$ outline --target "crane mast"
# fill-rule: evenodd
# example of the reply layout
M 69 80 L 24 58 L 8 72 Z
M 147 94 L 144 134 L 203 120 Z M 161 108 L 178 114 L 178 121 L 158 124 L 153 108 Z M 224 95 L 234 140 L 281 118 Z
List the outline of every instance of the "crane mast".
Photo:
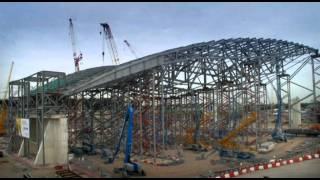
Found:
M 124 42 L 128 47 L 131 52 L 135 57 L 137 60 L 138 57 L 136 53 L 130 44 L 127 40 L 124 40 Z
M 110 26 L 106 23 L 101 23 L 100 25 L 102 26 L 103 30 L 103 38 L 106 39 L 108 46 L 109 52 L 112 59 L 112 61 L 114 65 L 118 65 L 119 63 L 118 51 L 117 50 L 116 44 L 113 37 Z M 104 48 L 103 46 L 102 56 L 104 62 Z
M 80 70 L 79 63 L 83 58 L 82 54 L 80 51 L 79 56 L 77 55 L 76 40 L 74 29 L 73 23 L 71 18 L 69 18 L 69 30 L 71 41 L 73 53 L 73 57 L 75 66 L 75 70 L 76 72 Z

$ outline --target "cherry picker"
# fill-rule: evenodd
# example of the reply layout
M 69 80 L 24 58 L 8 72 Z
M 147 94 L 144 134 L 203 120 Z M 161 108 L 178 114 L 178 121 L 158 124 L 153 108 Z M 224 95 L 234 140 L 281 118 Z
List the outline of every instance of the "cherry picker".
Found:
M 124 137 L 126 125 L 127 127 L 127 137 L 125 153 L 124 163 L 122 168 L 115 168 L 114 171 L 116 173 L 121 173 L 123 177 L 127 177 L 129 175 L 134 175 L 145 176 L 145 173 L 140 164 L 131 161 L 131 154 L 133 139 L 133 119 L 134 111 L 133 107 L 129 103 L 122 128 L 120 137 L 117 146 L 110 163 L 113 163 L 116 157 L 120 150 L 121 142 Z

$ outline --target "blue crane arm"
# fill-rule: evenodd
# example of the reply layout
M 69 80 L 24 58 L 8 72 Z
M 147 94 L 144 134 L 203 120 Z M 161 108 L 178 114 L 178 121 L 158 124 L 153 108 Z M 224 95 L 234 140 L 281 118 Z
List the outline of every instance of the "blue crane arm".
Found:
M 122 139 L 124 137 L 125 129 L 127 122 L 129 122 L 128 126 L 127 137 L 126 149 L 124 162 L 126 163 L 130 162 L 130 158 L 132 142 L 132 138 L 133 124 L 133 115 L 134 111 L 132 106 L 130 105 L 129 104 L 122 128 L 120 137 L 115 151 L 112 159 L 111 163 L 113 163 L 118 153 L 119 153 Z
M 124 163 L 130 163 L 130 158 L 132 147 L 132 142 L 133 126 L 133 119 L 134 111 L 132 106 L 130 104 L 127 111 L 126 119 L 127 119 L 129 123 L 128 126 L 127 138 L 126 149 Z

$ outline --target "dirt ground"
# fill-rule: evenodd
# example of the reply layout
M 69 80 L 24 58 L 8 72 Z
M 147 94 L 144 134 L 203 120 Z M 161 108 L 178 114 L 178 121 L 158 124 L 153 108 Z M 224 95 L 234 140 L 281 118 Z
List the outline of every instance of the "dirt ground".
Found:
M 57 177 L 55 173 L 54 168 L 53 166 L 41 167 L 32 167 L 29 165 L 19 160 L 18 162 L 13 156 L 12 156 L 5 154 L 4 157 L 0 158 L 0 178 L 22 178 L 24 174 L 30 174 L 32 178 L 33 177 L 42 178 L 52 178 Z
M 3 178 L 19 178 L 23 177 L 23 172 L 25 168 L 25 167 L 19 164 L 12 159 L 6 156 L 1 158 L 0 159 L 0 177 Z
M 195 177 L 200 175 L 200 173 L 205 173 L 209 170 L 212 170 L 213 166 L 212 164 L 211 166 L 210 160 L 212 156 L 207 159 L 203 160 L 195 160 L 195 158 L 199 155 L 194 152 L 190 151 L 184 151 L 184 163 L 178 165 L 170 166 L 154 166 L 150 164 L 142 163 L 140 163 L 146 173 L 146 177 Z M 90 160 L 96 162 L 96 165 L 100 166 L 101 168 L 105 168 L 107 172 L 111 174 L 112 177 L 122 177 L 120 176 L 122 175 L 113 173 L 113 168 L 117 168 L 122 166 L 122 159 L 119 159 L 114 162 L 114 164 L 110 164 L 108 165 L 101 162 L 100 158 L 96 156 L 92 156 L 87 158 Z M 223 165 L 217 165 L 213 168 L 216 169 L 223 169 L 227 167 Z
M 188 150 L 183 150 L 184 158 L 184 163 L 170 166 L 154 166 L 150 164 L 140 163 L 146 173 L 146 177 L 177 177 L 181 178 L 186 177 L 198 177 L 201 175 L 207 175 L 209 171 L 214 172 L 224 170 L 230 167 L 229 163 L 215 164 L 211 163 L 212 159 L 216 160 L 220 159 L 217 153 L 212 154 L 203 160 L 196 160 L 196 157 L 199 157 L 199 153 Z M 38 167 L 32 167 L 20 160 L 15 159 L 13 156 L 5 155 L 6 156 L 0 159 L 0 177 L 2 178 L 6 177 L 10 178 L 17 177 L 15 178 L 23 177 L 23 173 L 28 173 L 33 177 L 53 178 L 57 177 L 55 173 L 54 166 Z M 98 154 L 94 156 L 86 156 L 84 161 L 75 161 L 71 166 L 72 169 L 83 177 L 121 177 L 121 175 L 113 172 L 113 168 L 118 168 L 122 166 L 123 158 L 119 158 L 112 164 L 105 164 Z M 276 154 L 276 156 L 287 153 L 285 152 L 310 139 L 306 137 L 295 137 L 297 138 L 290 139 L 285 143 L 278 143 L 273 151 L 267 154 L 257 154 L 256 157 L 261 158 L 272 159 Z M 102 176 L 104 174 L 107 176 Z
M 195 160 L 199 155 L 199 153 L 187 150 L 184 150 L 184 163 L 178 165 L 168 166 L 154 166 L 150 164 L 140 163 L 147 175 L 144 177 L 177 177 L 181 178 L 186 177 L 198 177 L 201 175 L 206 175 L 210 171 L 212 172 L 221 171 L 230 167 L 230 163 L 217 164 L 213 165 L 211 162 L 212 159 L 216 160 L 220 159 L 217 152 L 209 156 L 203 160 Z M 296 137 L 295 139 L 290 139 L 285 143 L 278 143 L 273 151 L 269 153 L 265 154 L 256 154 L 256 158 L 272 159 L 276 156 L 278 156 L 286 153 L 286 151 L 290 150 L 294 147 L 304 142 L 309 139 L 306 137 Z M 89 164 L 96 166 L 90 168 L 95 169 L 99 169 L 107 172 L 110 176 L 115 177 L 121 177 L 121 175 L 113 173 L 113 168 L 118 168 L 122 166 L 122 158 L 117 159 L 113 164 L 104 164 L 102 160 L 101 160 L 99 156 L 91 156 L 87 157 Z

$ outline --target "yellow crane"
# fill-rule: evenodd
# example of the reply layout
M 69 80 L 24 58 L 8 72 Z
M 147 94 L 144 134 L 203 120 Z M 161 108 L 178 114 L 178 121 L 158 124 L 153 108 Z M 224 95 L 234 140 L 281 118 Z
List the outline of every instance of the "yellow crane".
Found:
M 240 123 L 240 125 L 235 129 L 230 132 L 229 133 L 229 134 L 222 139 L 218 141 L 219 144 L 222 148 L 227 149 L 235 149 L 241 146 L 233 141 L 235 139 L 238 134 L 244 130 L 253 123 L 257 120 L 257 116 L 258 116 L 257 112 L 252 112 L 244 121 Z M 248 149 L 253 150 L 253 149 L 245 147 Z
M 10 83 L 13 68 L 14 64 L 14 62 L 12 62 L 10 68 L 7 84 L 2 100 L 2 102 L 0 112 L 0 135 L 4 135 L 6 132 L 4 125 L 5 125 L 5 120 L 7 119 L 8 113 L 8 106 L 6 102 L 6 100 L 8 97 L 9 81 Z
M 196 128 L 193 127 L 186 130 L 186 134 L 185 143 L 189 145 L 194 144 L 196 144 L 194 136 L 196 131 Z M 201 113 L 200 127 L 198 128 L 202 128 L 206 126 L 210 123 L 210 121 L 213 116 L 211 113 L 207 112 L 203 113 Z M 210 149 L 210 145 L 206 140 L 202 139 L 201 138 L 197 144 L 201 146 L 202 148 L 207 150 Z

